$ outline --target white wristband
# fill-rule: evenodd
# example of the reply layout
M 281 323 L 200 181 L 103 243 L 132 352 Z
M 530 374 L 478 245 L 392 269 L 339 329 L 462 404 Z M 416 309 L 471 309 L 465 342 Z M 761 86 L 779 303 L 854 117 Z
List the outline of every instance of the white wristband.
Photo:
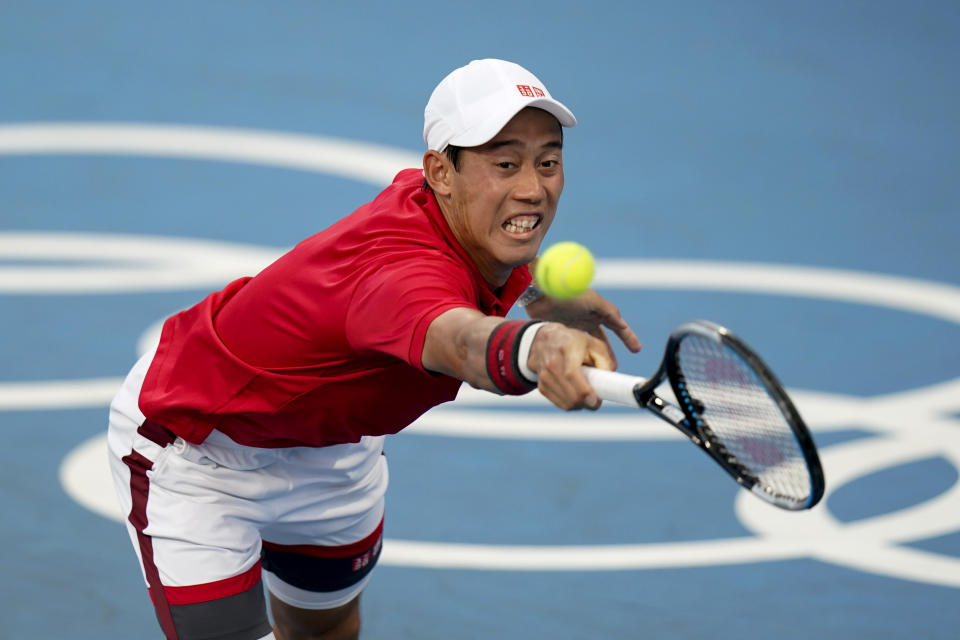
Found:
M 517 363 L 521 375 L 529 381 L 535 383 L 538 379 L 538 375 L 529 368 L 527 362 L 532 344 L 537 333 L 546 323 L 544 322 L 538 322 L 525 329 L 521 337 L 517 353 L 518 354 Z

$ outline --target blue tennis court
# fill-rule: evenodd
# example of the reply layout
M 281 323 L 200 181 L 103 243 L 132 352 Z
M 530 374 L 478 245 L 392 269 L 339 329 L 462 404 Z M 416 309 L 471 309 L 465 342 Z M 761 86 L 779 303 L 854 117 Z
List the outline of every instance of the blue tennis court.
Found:
M 960 6 L 953 2 L 499 2 L 424 5 L 332 2 L 169 2 L 158 6 L 96 0 L 84 3 L 6 3 L 0 7 L 0 348 L 0 462 L 3 638 L 159 638 L 137 561 L 115 509 L 103 450 L 109 398 L 166 317 L 237 276 L 254 273 L 282 251 L 371 199 L 398 169 L 420 164 L 423 106 L 436 83 L 452 69 L 482 56 L 511 59 L 533 70 L 580 120 L 565 136 L 566 188 L 548 242 L 577 239 L 598 256 L 597 288 L 617 303 L 646 346 L 640 355 L 620 354 L 620 370 L 650 376 L 672 328 L 696 317 L 723 323 L 757 348 L 788 388 L 818 441 L 827 478 L 827 496 L 809 513 L 781 513 L 743 492 L 666 425 L 610 405 L 593 414 L 561 413 L 536 396 L 503 399 L 469 389 L 386 442 L 391 472 L 383 557 L 363 601 L 365 639 L 492 638 L 953 638 L 960 623 L 960 189 L 960 74 Z

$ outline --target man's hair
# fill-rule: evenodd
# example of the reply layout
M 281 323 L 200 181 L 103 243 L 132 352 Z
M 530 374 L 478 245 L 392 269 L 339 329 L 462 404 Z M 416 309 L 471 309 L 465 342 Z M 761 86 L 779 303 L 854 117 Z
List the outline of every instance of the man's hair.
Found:
M 444 153 L 450 161 L 456 171 L 459 171 L 460 165 L 460 154 L 463 148 L 455 145 L 447 145 L 444 150 Z M 424 178 L 422 188 L 425 192 L 431 189 L 426 178 Z
M 463 148 L 455 145 L 449 145 L 445 148 L 444 152 L 456 171 L 459 171 L 460 165 L 460 154 Z

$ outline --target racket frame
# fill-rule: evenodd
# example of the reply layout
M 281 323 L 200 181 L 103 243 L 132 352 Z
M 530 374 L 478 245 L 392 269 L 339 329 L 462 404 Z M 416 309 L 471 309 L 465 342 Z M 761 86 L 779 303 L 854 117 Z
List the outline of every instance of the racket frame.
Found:
M 821 464 L 813 438 L 796 408 L 774 374 L 753 350 L 723 326 L 704 320 L 697 320 L 677 327 L 668 338 L 664 356 L 656 373 L 649 379 L 584 367 L 588 380 L 602 399 L 646 409 L 676 428 L 708 455 L 739 484 L 767 502 L 788 510 L 808 509 L 817 504 L 824 494 L 825 482 Z M 759 481 L 720 444 L 700 414 L 702 408 L 697 406 L 695 399 L 682 402 L 684 380 L 677 354 L 683 339 L 692 333 L 718 343 L 732 350 L 752 369 L 788 423 L 804 459 L 810 478 L 811 493 L 803 502 L 776 495 L 760 486 Z M 658 395 L 655 390 L 667 381 L 679 402 L 679 406 Z

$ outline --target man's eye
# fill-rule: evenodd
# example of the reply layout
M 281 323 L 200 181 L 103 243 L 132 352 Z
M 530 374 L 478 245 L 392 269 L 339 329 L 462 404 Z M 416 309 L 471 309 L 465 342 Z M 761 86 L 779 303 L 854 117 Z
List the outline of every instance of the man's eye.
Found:
M 507 161 L 504 161 L 497 163 L 497 166 L 503 169 L 509 169 L 513 167 L 514 163 Z

